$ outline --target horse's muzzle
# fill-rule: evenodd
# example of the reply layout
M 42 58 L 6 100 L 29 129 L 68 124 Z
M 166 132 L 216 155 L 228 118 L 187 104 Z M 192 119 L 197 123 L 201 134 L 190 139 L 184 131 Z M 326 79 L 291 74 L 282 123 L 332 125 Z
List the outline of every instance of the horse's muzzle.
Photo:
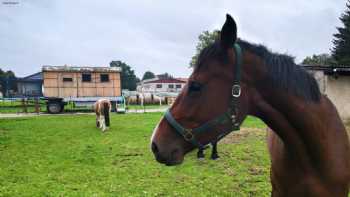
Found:
M 156 160 L 160 163 L 164 164 L 168 166 L 178 165 L 182 163 L 184 158 L 184 156 L 183 152 L 179 149 L 174 149 L 170 151 L 164 152 L 160 151 L 159 148 L 155 142 L 152 142 L 151 147 L 151 149 L 154 155 Z

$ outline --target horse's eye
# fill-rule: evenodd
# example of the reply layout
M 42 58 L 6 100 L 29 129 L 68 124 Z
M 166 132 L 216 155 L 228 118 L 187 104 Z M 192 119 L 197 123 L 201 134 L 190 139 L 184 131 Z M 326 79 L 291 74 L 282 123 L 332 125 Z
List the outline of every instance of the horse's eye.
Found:
M 198 83 L 200 82 L 191 81 L 189 85 L 189 91 L 192 92 L 200 92 L 202 87 L 202 84 Z

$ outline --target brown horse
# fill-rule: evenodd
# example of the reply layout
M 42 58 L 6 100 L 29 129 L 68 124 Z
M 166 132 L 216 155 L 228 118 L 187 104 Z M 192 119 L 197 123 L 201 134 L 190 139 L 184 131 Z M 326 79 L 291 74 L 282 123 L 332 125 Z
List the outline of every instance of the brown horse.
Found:
M 220 38 L 201 52 L 196 65 L 185 87 L 164 117 L 155 128 L 151 141 L 151 148 L 157 161 L 169 165 L 174 165 L 182 163 L 186 153 L 213 141 L 238 127 L 247 115 L 253 115 L 263 120 L 273 131 L 269 133 L 268 144 L 271 160 L 271 170 L 272 196 L 329 196 L 344 197 L 348 195 L 350 176 L 350 149 L 348 136 L 336 109 L 330 100 L 320 93 L 315 79 L 303 69 L 295 64 L 293 58 L 286 55 L 270 52 L 265 46 L 252 44 L 237 38 L 237 31 L 236 24 L 232 17 L 227 15 L 226 21 L 222 28 Z M 225 113 L 230 115 L 225 118 Z
M 110 125 L 110 119 L 109 114 L 111 110 L 111 103 L 109 100 L 105 99 L 100 99 L 94 103 L 94 110 L 96 114 L 96 126 L 102 130 L 103 131 L 105 131 Z

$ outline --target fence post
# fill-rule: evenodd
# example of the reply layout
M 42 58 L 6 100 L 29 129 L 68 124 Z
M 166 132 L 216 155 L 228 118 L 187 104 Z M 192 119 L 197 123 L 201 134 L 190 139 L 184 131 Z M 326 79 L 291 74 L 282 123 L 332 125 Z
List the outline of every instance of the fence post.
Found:
M 26 99 L 24 98 L 21 99 L 23 111 L 25 113 L 27 113 L 27 106 Z
M 39 99 L 37 98 L 34 99 L 35 105 L 35 111 L 38 115 L 40 112 L 40 110 Z

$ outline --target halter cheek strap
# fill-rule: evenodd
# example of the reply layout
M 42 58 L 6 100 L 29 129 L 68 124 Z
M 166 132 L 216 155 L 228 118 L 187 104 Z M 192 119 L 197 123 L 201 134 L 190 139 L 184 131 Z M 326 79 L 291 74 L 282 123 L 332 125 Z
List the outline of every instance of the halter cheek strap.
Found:
M 196 128 L 189 129 L 187 128 L 182 127 L 173 117 L 169 109 L 165 112 L 165 117 L 171 126 L 172 125 L 175 129 L 175 131 L 179 134 L 184 137 L 185 140 L 200 148 L 205 146 L 207 144 L 201 144 L 196 138 L 196 136 L 207 131 L 209 131 L 218 125 L 222 125 L 228 122 L 230 122 L 230 114 L 227 112 L 219 116 L 214 119 L 207 122 Z
M 231 91 L 231 101 L 228 107 L 228 111 L 209 121 L 196 128 L 185 128 L 178 123 L 172 115 L 169 109 L 166 111 L 164 116 L 168 122 L 175 130 L 179 134 L 184 137 L 185 140 L 191 143 L 195 146 L 199 148 L 203 148 L 206 144 L 201 144 L 196 138 L 196 136 L 202 133 L 206 132 L 210 132 L 216 126 L 225 124 L 229 121 L 231 125 L 231 129 L 227 131 L 221 132 L 221 134 L 214 140 L 212 142 L 216 141 L 217 142 L 231 132 L 240 129 L 240 124 L 238 120 L 238 116 L 239 98 L 241 94 L 240 78 L 241 76 L 242 52 L 241 47 L 235 42 L 234 49 L 236 57 L 236 61 L 234 67 L 234 79 Z

